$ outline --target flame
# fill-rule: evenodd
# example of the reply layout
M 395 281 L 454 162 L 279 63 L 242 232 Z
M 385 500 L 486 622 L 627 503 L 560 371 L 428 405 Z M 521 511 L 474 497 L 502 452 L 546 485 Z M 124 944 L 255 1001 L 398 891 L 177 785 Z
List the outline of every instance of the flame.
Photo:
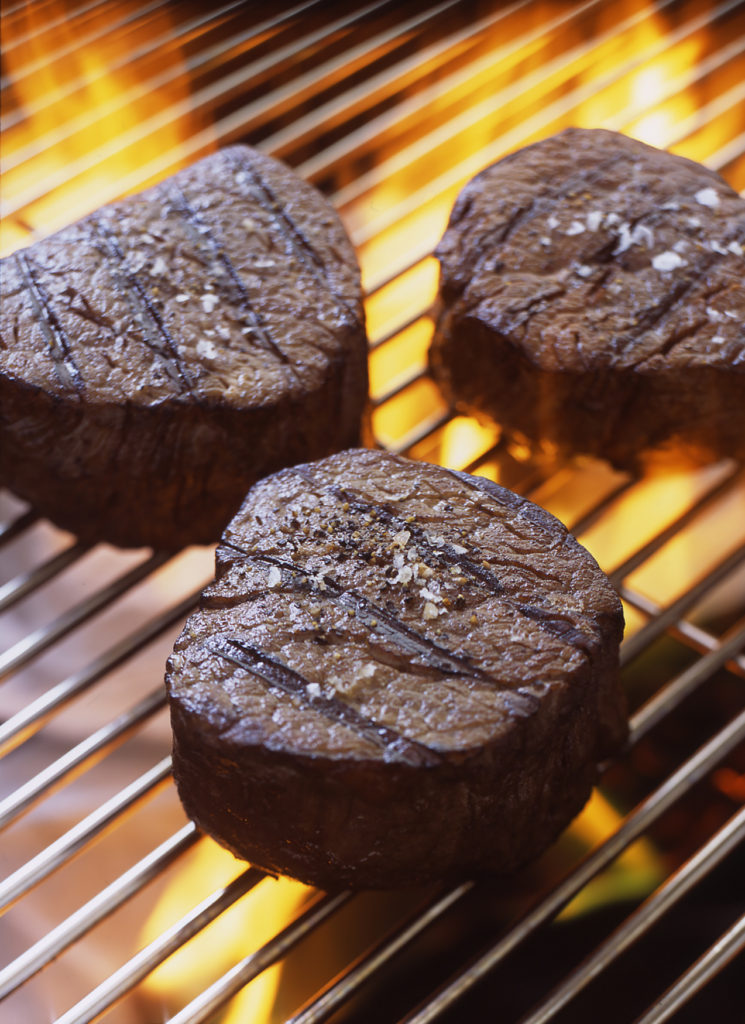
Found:
M 298 882 L 285 878 L 266 878 L 178 950 L 145 979 L 143 989 L 149 1002 L 172 1015 L 243 958 L 258 949 L 275 935 L 301 905 L 312 890 Z M 187 863 L 182 862 L 157 900 L 148 918 L 141 937 L 144 944 L 153 941 L 196 903 L 195 893 L 209 894 L 228 884 L 246 867 L 211 840 L 205 839 L 196 846 Z M 233 998 L 221 1018 L 221 1024 L 240 1024 L 269 1020 L 279 984 L 281 965 L 277 964 L 265 970 Z
M 441 443 L 441 463 L 450 468 L 458 469 L 474 461 L 490 449 L 496 442 L 500 433 L 496 428 L 480 424 L 472 418 L 461 416 L 455 416 L 447 423 L 442 432 Z M 480 474 L 495 478 L 493 467 L 485 467 L 480 470 Z
M 4 217 L 0 225 L 0 255 L 7 255 L 20 246 L 70 223 L 118 196 L 117 183 L 164 151 L 174 152 L 174 171 L 186 161 L 178 159 L 181 145 L 198 126 L 192 114 L 169 118 L 168 110 L 189 95 L 188 82 L 178 50 L 169 55 L 173 72 L 167 84 L 152 93 L 143 87 L 141 64 L 127 58 L 138 45 L 175 29 L 174 14 L 166 4 L 138 19 L 140 5 L 130 0 L 112 5 L 99 5 L 87 15 L 83 37 L 75 34 L 64 3 L 28 4 L 3 26 L 4 59 L 12 82 L 12 100 L 4 114 L 2 169 Z M 158 132 L 148 134 L 140 129 L 155 112 L 166 114 Z
M 556 920 L 568 919 L 589 912 L 597 907 L 621 900 L 646 897 L 665 876 L 665 864 L 649 839 L 642 838 L 630 845 L 613 862 L 610 866 L 585 886 L 563 910 Z M 566 840 L 578 842 L 584 851 L 595 848 L 616 832 L 624 819 L 602 793 L 596 789 L 580 815 L 575 819 L 567 833 Z
M 660 148 L 666 148 L 674 139 L 677 126 L 696 110 L 695 98 L 688 92 L 684 91 L 664 105 L 656 105 L 654 109 L 627 125 L 627 134 L 641 141 Z M 643 69 L 633 78 L 631 89 L 633 109 L 645 108 L 647 97 L 664 96 L 666 84 L 675 73 L 690 65 L 688 61 L 695 63 L 699 48 L 696 41 L 692 41 L 682 56 L 684 64 L 676 66 L 672 57 Z

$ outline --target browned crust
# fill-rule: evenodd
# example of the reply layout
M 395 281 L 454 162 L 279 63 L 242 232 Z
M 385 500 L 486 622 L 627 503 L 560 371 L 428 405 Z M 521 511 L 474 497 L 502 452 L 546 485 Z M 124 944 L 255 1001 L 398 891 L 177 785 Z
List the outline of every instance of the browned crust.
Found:
M 254 480 L 283 466 L 356 444 L 367 391 L 367 349 L 359 274 L 354 253 L 337 215 L 323 197 L 280 163 L 246 147 L 231 147 L 195 164 L 142 194 L 111 205 L 3 262 L 3 318 L 0 351 L 0 480 L 60 525 L 87 539 L 168 548 L 215 541 Z
M 596 776 L 596 764 L 618 749 L 626 734 L 624 700 L 618 684 L 618 646 L 624 624 L 619 600 L 593 560 L 549 513 L 489 481 L 373 451 L 354 451 L 283 471 L 255 486 L 217 549 L 217 576 L 175 646 L 166 677 L 174 732 L 173 770 L 182 801 L 192 819 L 235 853 L 275 873 L 286 873 L 326 889 L 399 886 L 480 872 L 509 872 L 537 855 L 583 806 Z M 408 549 L 423 575 L 412 587 L 393 578 L 400 544 Z M 446 603 L 441 618 L 429 617 L 423 603 L 431 587 L 444 598 L 456 579 L 459 600 Z M 442 697 L 478 709 L 473 720 L 436 703 Z M 428 686 L 434 703 L 419 707 Z
M 441 309 L 430 355 L 431 371 L 450 401 L 460 410 L 491 419 L 532 442 L 546 442 L 566 453 L 583 452 L 605 457 L 621 467 L 635 468 L 646 453 L 666 449 L 698 459 L 745 455 L 745 203 L 718 175 L 701 166 L 611 132 L 571 129 L 513 154 L 484 171 L 465 188 L 454 207 L 449 226 L 437 252 L 441 262 Z

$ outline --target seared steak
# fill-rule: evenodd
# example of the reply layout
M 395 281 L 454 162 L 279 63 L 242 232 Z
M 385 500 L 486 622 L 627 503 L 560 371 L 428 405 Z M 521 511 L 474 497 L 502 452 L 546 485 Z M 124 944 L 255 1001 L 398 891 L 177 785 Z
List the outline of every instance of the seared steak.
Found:
M 592 557 L 544 510 L 485 479 L 371 450 L 354 450 L 280 472 L 254 486 L 217 550 L 217 575 L 175 645 L 166 671 L 174 737 L 173 770 L 184 808 L 197 824 L 243 859 L 325 888 L 399 886 L 487 871 L 508 872 L 540 853 L 584 805 L 596 775 L 596 763 L 617 749 L 627 732 L 616 658 L 623 625 L 619 599 Z
M 356 444 L 367 387 L 366 338 L 357 263 L 344 229 L 325 198 L 280 163 L 246 147 L 232 147 L 214 154 L 140 195 L 109 206 L 2 262 L 2 333 L 0 345 L 0 480 L 58 523 L 87 539 L 171 548 L 216 540 L 254 480 L 283 466 Z
M 510 432 L 567 452 L 576 451 L 602 456 L 622 467 L 636 467 L 642 453 L 667 449 L 705 459 L 727 455 L 745 458 L 745 202 L 715 173 L 695 163 L 608 131 L 571 129 L 510 155 L 478 175 L 461 193 L 437 253 L 441 262 L 441 315 L 429 357 L 434 376 L 457 408 L 494 419 Z

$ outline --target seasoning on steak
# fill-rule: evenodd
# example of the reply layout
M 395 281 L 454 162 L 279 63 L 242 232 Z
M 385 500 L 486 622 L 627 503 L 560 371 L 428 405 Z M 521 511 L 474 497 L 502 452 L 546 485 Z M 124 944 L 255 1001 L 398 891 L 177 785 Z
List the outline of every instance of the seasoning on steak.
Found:
M 441 265 L 441 314 L 429 358 L 433 374 L 449 399 L 461 410 L 493 419 L 509 432 L 555 451 L 594 453 L 622 467 L 637 468 L 642 454 L 674 451 L 697 460 L 729 455 L 745 459 L 745 202 L 714 171 L 609 131 L 570 129 L 506 157 L 474 178 L 461 193 L 437 252 Z
M 216 540 L 254 480 L 283 466 L 356 444 L 367 390 L 366 341 L 358 266 L 344 228 L 325 198 L 280 163 L 244 146 L 221 150 L 141 194 L 109 206 L 2 261 L 2 319 L 0 345 L 0 480 L 58 523 L 87 539 L 170 548 Z
M 189 618 L 170 658 L 166 675 L 174 735 L 173 766 L 180 797 L 192 820 L 238 856 L 326 889 L 400 886 L 488 871 L 507 872 L 539 854 L 584 805 L 596 775 L 596 763 L 616 750 L 627 734 L 623 698 L 618 681 L 618 647 L 624 623 L 619 598 L 593 559 L 551 514 L 488 480 L 372 450 L 353 450 L 281 472 L 255 485 L 218 546 L 216 581 L 204 592 L 199 610 Z

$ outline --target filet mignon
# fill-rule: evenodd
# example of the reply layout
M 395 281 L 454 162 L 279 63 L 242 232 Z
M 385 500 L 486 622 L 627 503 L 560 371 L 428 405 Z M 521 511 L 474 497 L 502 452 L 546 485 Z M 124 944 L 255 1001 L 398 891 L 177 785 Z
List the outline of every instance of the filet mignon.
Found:
M 603 457 L 623 468 L 637 468 L 652 453 L 705 460 L 725 456 L 745 458 L 745 202 L 719 175 L 695 163 L 609 131 L 570 129 L 504 158 L 478 175 L 460 194 L 437 253 L 441 263 L 441 309 L 430 353 L 431 372 L 457 408 L 494 420 L 510 433 L 564 454 L 577 451 Z
M 280 472 L 254 486 L 217 547 L 217 575 L 175 645 L 166 676 L 172 716 L 174 775 L 184 807 L 197 824 L 238 856 L 327 889 L 400 886 L 487 871 L 508 872 L 540 853 L 584 805 L 596 775 L 596 763 L 617 749 L 626 735 L 624 702 L 618 681 L 618 648 L 623 626 L 619 598 L 591 556 L 544 510 L 487 480 L 371 450 L 354 450 Z
M 325 198 L 282 164 L 245 146 L 224 149 L 135 197 L 115 203 L 2 261 L 2 319 L 0 351 L 0 481 L 62 526 L 86 539 L 169 548 L 216 541 L 252 482 L 281 467 L 356 444 L 367 387 L 367 352 L 359 274 L 354 253 L 339 219 Z

